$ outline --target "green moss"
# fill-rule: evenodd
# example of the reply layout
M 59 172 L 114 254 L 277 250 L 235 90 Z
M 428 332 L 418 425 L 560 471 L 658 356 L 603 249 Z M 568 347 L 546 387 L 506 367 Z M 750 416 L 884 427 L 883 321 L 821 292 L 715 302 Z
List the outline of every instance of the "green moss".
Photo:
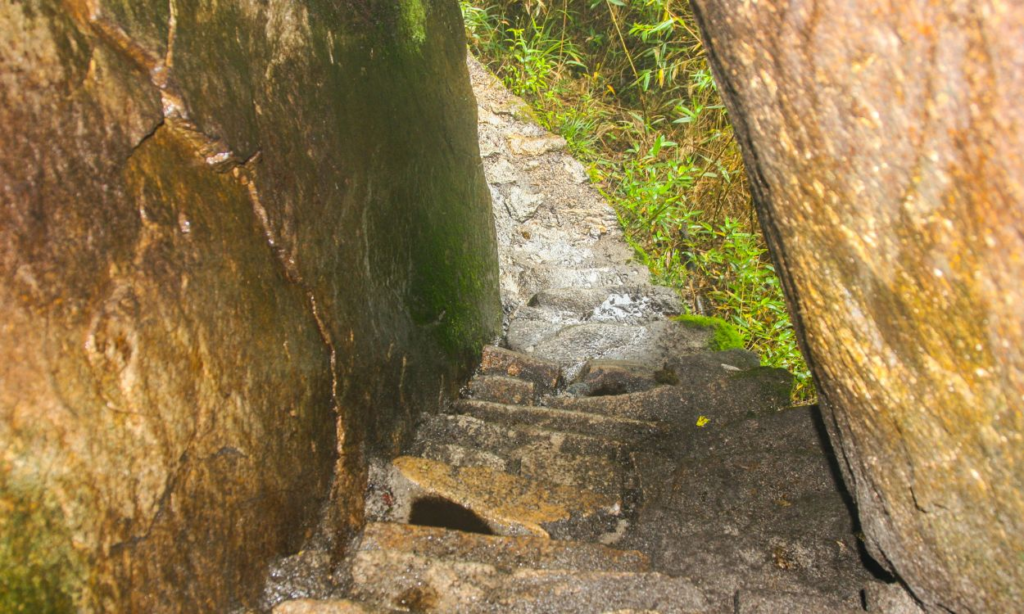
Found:
M 44 502 L 41 497 L 9 488 L 6 476 L 0 473 L 0 614 L 28 613 L 37 614 L 75 612 L 74 597 L 80 592 L 82 574 L 79 558 L 72 548 L 70 535 L 58 507 Z
M 714 332 L 709 348 L 716 351 L 723 351 L 733 349 L 742 349 L 744 345 L 743 338 L 735 326 L 719 318 L 695 315 L 681 315 L 674 318 L 686 326 L 696 328 L 712 328 Z
M 417 51 L 426 40 L 426 10 L 421 0 L 401 0 L 400 5 L 400 11 L 402 28 L 404 33 L 414 44 Z
M 464 225 L 469 215 L 437 217 L 433 223 L 424 223 L 421 227 L 423 233 L 419 238 L 409 307 L 414 321 L 431 329 L 441 347 L 453 357 L 477 354 L 484 343 L 488 342 L 500 328 L 500 305 L 496 299 L 497 274 L 495 261 L 489 257 L 488 242 L 482 237 L 467 242 L 466 237 L 474 227 Z
M 543 123 L 532 107 L 527 104 L 523 103 L 521 104 L 513 104 L 511 111 L 512 116 L 518 120 L 527 123 L 534 123 L 541 124 Z

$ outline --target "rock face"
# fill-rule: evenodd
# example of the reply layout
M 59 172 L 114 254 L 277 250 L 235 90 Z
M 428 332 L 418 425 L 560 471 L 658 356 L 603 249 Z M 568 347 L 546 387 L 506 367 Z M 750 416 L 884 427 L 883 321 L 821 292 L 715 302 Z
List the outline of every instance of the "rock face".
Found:
M 1020 308 L 1024 298 L 1024 107 L 1024 8 L 1019 3 L 979 2 L 922 3 L 844 2 L 791 3 L 776 1 L 749 3 L 697 0 L 695 6 L 716 75 L 742 144 L 756 203 L 822 394 L 831 410 L 831 435 L 845 457 L 846 480 L 855 495 L 871 555 L 894 570 L 931 611 L 1024 611 L 1024 331 Z
M 788 408 L 793 377 L 783 370 L 760 367 L 757 355 L 741 350 L 693 352 L 681 344 L 667 360 L 655 362 L 591 359 L 592 345 L 572 340 L 576 352 L 556 361 L 496 346 L 483 347 L 481 366 L 459 400 L 421 422 L 411 446 L 399 457 L 371 465 L 365 510 L 369 522 L 341 561 L 314 540 L 299 553 L 275 564 L 267 582 L 265 607 L 274 612 L 457 612 L 464 614 L 638 612 L 725 614 L 741 612 L 833 614 L 863 612 L 865 592 L 874 610 L 894 614 L 913 599 L 897 584 L 880 583 L 863 566 L 851 513 L 817 408 Z M 569 173 L 559 178 L 563 151 L 554 149 L 537 158 L 503 154 L 483 163 L 492 190 L 509 168 L 521 177 L 546 165 L 549 181 L 535 183 L 543 204 L 536 213 L 545 221 L 519 229 L 544 231 L 541 251 L 514 238 L 503 200 L 495 198 L 504 305 L 517 306 L 509 318 L 513 326 L 525 309 L 552 325 L 573 328 L 581 317 L 622 317 L 624 325 L 666 321 L 679 299 L 649 284 L 597 286 L 591 276 L 572 274 L 614 264 L 605 258 L 626 247 L 621 235 L 581 236 L 586 226 L 560 222 L 581 211 L 600 218 L 611 206 L 597 198 L 562 200 L 579 186 Z M 470 73 L 481 116 L 480 145 L 517 142 L 528 129 L 546 149 L 557 139 L 502 110 L 521 108 L 521 102 L 471 58 Z M 530 298 L 516 281 L 544 279 L 578 285 L 543 288 Z M 575 266 L 556 255 L 571 252 L 570 245 L 588 258 Z
M 296 549 L 320 506 L 329 499 L 339 530 L 360 521 L 367 455 L 394 455 L 408 434 L 410 417 L 455 391 L 484 342 L 501 326 L 494 231 L 482 176 L 457 3 L 404 0 L 398 3 L 247 1 L 227 3 L 28 0 L 0 5 L 0 314 L 0 611 L 220 611 L 253 604 L 268 558 Z

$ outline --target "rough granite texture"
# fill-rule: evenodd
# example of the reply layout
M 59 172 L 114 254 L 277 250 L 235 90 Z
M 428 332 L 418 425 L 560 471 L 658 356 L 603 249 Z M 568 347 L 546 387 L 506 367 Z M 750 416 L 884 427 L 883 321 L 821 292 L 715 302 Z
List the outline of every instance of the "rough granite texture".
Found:
M 322 2 L 172 0 L 161 2 L 27 0 L 0 4 L 0 367 L 0 612 L 98 611 L 175 612 L 218 611 L 254 604 L 268 559 L 296 550 L 332 491 L 335 529 L 353 528 L 360 520 L 367 455 L 393 456 L 409 434 L 412 416 L 455 393 L 481 347 L 501 326 L 494 230 L 482 175 L 458 7 L 454 1 Z
M 694 5 L 713 68 L 742 146 L 756 204 L 821 394 L 829 426 L 873 556 L 898 574 L 930 611 L 1024 612 L 1024 322 L 1020 310 L 1024 267 L 1024 4 L 998 1 L 904 2 L 822 0 L 814 3 L 696 1 Z

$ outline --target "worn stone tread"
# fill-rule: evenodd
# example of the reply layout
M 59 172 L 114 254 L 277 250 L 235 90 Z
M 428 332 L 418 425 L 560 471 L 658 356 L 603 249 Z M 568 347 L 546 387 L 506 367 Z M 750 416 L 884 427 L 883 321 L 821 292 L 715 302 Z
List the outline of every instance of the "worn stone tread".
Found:
M 635 444 L 663 435 L 665 431 L 662 425 L 652 422 L 559 409 L 510 405 L 463 399 L 452 405 L 453 411 L 489 421 L 505 424 L 528 424 L 562 431 L 609 438 Z
M 487 421 L 470 415 L 442 414 L 430 418 L 420 429 L 416 437 L 425 443 L 412 446 L 415 453 L 427 442 L 446 441 L 457 441 L 459 446 L 478 449 L 508 459 L 520 448 L 527 445 L 542 445 L 550 447 L 553 451 L 571 455 L 618 459 L 627 458 L 628 448 L 625 442 L 605 437 L 555 430 L 527 424 L 503 424 Z
M 554 314 L 531 307 L 523 307 L 511 318 L 507 333 L 507 343 L 512 350 L 563 364 L 571 364 L 589 359 L 603 358 L 622 349 L 640 344 L 650 336 L 644 324 L 627 325 L 611 322 L 591 322 L 561 318 Z
M 531 307 L 579 318 L 592 320 L 639 321 L 682 313 L 683 309 L 682 304 L 675 292 L 669 288 L 647 285 L 612 285 L 589 288 L 550 288 L 542 290 L 533 296 L 527 305 Z
M 383 550 L 403 552 L 429 558 L 488 564 L 505 571 L 526 568 L 556 570 L 640 572 L 649 570 L 650 563 L 646 556 L 635 550 L 621 550 L 586 542 L 553 540 L 530 536 L 497 536 L 463 532 L 442 528 L 390 523 L 369 523 L 364 530 L 359 547 L 360 551 Z
M 544 406 L 557 409 L 604 416 L 644 421 L 680 421 L 689 417 L 689 408 L 702 409 L 701 404 L 691 389 L 679 386 L 661 386 L 651 389 L 626 394 L 582 397 L 563 395 L 548 395 L 541 398 L 540 403 Z
M 836 599 L 825 595 L 809 592 L 773 591 L 739 591 L 735 598 L 735 614 L 775 614 L 783 611 L 789 614 L 856 614 L 864 610 L 860 608 L 855 608 Z
M 531 534 L 548 538 L 551 530 L 559 530 L 564 526 L 590 523 L 607 524 L 604 520 L 621 514 L 621 505 L 617 498 L 578 488 L 529 479 L 484 467 L 456 467 L 437 461 L 418 457 L 404 456 L 393 459 L 392 464 L 399 474 L 413 486 L 408 496 L 414 498 L 434 496 L 458 504 L 481 517 L 496 534 L 518 535 Z
M 586 362 L 574 380 L 565 390 L 566 394 L 578 397 L 621 395 L 644 391 L 670 384 L 678 384 L 678 378 L 673 370 L 665 369 L 654 369 L 647 365 L 633 361 L 603 360 L 598 359 Z
M 484 375 L 499 375 L 520 378 L 534 383 L 538 393 L 547 393 L 556 389 L 561 381 L 561 369 L 559 364 L 542 358 L 495 346 L 485 346 L 482 351 L 482 360 L 479 372 Z
M 657 368 L 672 360 L 707 351 L 714 331 L 710 328 L 687 326 L 672 320 L 657 320 L 641 324 L 625 324 L 610 322 L 585 322 L 566 325 L 559 322 L 543 325 L 535 320 L 513 320 L 509 325 L 508 342 L 511 349 L 564 365 L 576 365 L 592 359 L 632 360 Z
M 352 569 L 353 595 L 364 600 L 393 607 L 444 612 L 477 613 L 604 612 L 620 610 L 653 610 L 667 614 L 683 614 L 712 611 L 702 593 L 687 580 L 650 572 L 569 571 L 527 569 L 505 572 L 486 564 L 442 560 L 393 551 L 362 551 L 354 556 Z
M 621 499 L 626 487 L 626 471 L 622 464 L 605 458 L 594 456 L 567 454 L 550 445 L 542 444 L 533 444 L 519 449 L 514 453 L 519 467 L 519 475 L 530 478 L 568 486 L 574 486 Z
M 681 381 L 675 385 L 665 385 L 629 393 L 594 396 L 575 396 L 571 393 L 588 392 L 587 386 L 574 383 L 566 389 L 567 394 L 541 396 L 538 402 L 544 406 L 596 414 L 642 420 L 671 422 L 678 424 L 691 424 L 697 415 L 705 415 L 720 424 L 730 423 L 761 415 L 771 415 L 789 405 L 792 376 L 783 370 L 764 367 L 733 371 L 722 370 L 721 375 L 704 382 Z M 676 372 L 666 368 L 663 377 L 670 377 Z M 600 391 L 600 383 L 592 388 Z
M 429 440 L 416 447 L 416 455 L 426 458 L 443 462 L 454 466 L 465 467 L 486 467 L 501 471 L 512 473 L 509 460 L 494 452 L 460 445 Z
M 469 381 L 468 390 L 470 398 L 481 400 L 512 404 L 533 405 L 535 397 L 536 384 L 529 380 L 503 375 L 477 375 Z
M 620 463 L 603 456 L 567 453 L 549 441 L 525 444 L 518 447 L 503 445 L 500 454 L 492 451 L 428 440 L 415 447 L 415 455 L 460 467 L 485 467 L 533 479 L 569 486 L 575 486 L 621 499 L 624 490 L 625 472 Z
M 327 600 L 309 599 L 296 599 L 280 603 L 272 610 L 272 614 L 388 614 L 396 611 L 392 609 L 383 609 L 376 606 L 344 599 L 331 599 Z
M 645 284 L 649 282 L 649 271 L 639 265 L 622 265 L 587 267 L 571 267 L 554 264 L 541 264 L 525 271 L 519 277 L 519 286 L 531 294 L 553 287 L 585 288 Z

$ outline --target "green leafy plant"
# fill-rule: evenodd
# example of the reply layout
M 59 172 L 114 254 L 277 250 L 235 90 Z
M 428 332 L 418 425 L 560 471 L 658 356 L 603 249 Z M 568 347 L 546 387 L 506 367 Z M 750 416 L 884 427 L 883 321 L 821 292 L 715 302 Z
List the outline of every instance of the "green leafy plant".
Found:
M 712 317 L 733 327 L 745 347 L 760 354 L 763 365 L 786 368 L 795 374 L 794 402 L 809 402 L 816 398 L 810 374 L 799 350 L 781 287 L 767 253 L 743 177 L 742 159 L 695 27 L 689 4 L 684 0 L 590 0 L 586 3 L 496 0 L 465 0 L 462 5 L 472 50 L 514 91 L 529 102 L 546 128 L 565 137 L 572 153 L 589 165 L 590 178 L 615 207 L 630 243 L 651 270 L 656 282 L 675 288 L 690 306 L 693 316 Z

